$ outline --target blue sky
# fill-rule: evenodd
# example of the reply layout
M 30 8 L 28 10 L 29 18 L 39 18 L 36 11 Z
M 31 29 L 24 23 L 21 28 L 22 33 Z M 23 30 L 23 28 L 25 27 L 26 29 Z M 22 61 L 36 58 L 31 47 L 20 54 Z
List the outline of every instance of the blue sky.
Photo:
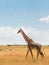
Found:
M 9 25 L 14 26 L 28 26 L 26 25 L 32 26 L 38 29 L 40 25 L 40 29 L 43 29 L 43 27 L 46 28 L 47 29 L 49 26 L 48 24 L 42 23 L 37 20 L 39 18 L 44 16 L 48 16 L 49 12 L 49 0 L 36 0 L 38 1 L 34 0 L 0 0 L 0 26 L 5 26 Z M 41 26 L 42 26 L 42 27 L 41 28 Z M 46 27 L 45 27 L 45 26 L 46 26 Z M 47 26 L 48 26 L 48 27 L 47 27 Z
M 35 29 L 37 31 L 49 31 L 49 0 L 0 0 L 0 28 L 3 27 L 8 27 L 6 26 L 14 28 L 13 27 L 15 27 L 15 28 L 24 27 L 26 30 L 26 27 L 30 27 L 31 29 Z M 2 38 L 4 39 L 3 36 Z M 42 20 L 41 21 L 41 19 L 42 19 Z M 48 36 L 48 38 L 49 38 L 49 37 Z

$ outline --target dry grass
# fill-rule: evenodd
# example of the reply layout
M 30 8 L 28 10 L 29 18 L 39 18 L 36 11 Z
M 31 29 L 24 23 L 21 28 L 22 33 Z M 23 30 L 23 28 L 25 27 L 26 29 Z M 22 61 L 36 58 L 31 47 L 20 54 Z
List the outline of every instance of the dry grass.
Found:
M 42 59 L 40 55 L 38 59 L 39 60 L 34 60 L 33 62 L 33 59 L 31 57 L 30 52 L 26 60 L 25 55 L 27 51 L 27 47 L 25 46 L 0 46 L 0 65 L 49 65 L 49 47 L 48 46 L 44 47 L 42 47 L 45 55 L 44 59 L 43 57 Z M 34 59 L 36 59 L 36 51 L 33 50 L 34 55 Z

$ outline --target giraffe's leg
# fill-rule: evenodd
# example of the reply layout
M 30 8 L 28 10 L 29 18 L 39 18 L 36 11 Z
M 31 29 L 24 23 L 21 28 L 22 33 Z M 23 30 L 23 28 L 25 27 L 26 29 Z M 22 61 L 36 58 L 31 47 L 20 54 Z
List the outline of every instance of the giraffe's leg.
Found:
M 33 58 L 33 54 L 31 48 L 29 48 L 32 58 Z
M 27 57 L 29 52 L 29 48 L 26 55 L 26 59 Z
M 37 52 L 37 58 L 38 60 L 39 53 L 38 49 Z

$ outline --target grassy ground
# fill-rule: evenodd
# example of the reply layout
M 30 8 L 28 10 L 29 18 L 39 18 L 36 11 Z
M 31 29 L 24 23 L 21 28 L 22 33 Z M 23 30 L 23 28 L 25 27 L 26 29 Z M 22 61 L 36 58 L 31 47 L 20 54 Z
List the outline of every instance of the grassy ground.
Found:
M 29 54 L 27 58 L 27 60 L 25 56 L 27 51 L 27 47 L 25 46 L 0 46 L 0 65 L 49 65 L 49 47 L 47 46 L 42 47 L 43 49 L 41 50 L 45 52 L 44 53 L 45 57 L 43 59 L 39 54 L 39 57 L 37 61 L 36 58 L 36 51 L 34 49 L 33 52 L 35 61 L 34 59 L 34 62 L 31 56 L 29 52 Z

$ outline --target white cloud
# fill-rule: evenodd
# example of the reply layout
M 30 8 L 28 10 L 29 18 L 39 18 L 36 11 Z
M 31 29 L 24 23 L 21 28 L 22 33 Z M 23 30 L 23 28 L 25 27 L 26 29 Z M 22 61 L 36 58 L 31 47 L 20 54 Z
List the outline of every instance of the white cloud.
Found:
M 49 15 L 46 17 L 45 17 L 38 19 L 42 22 L 49 23 Z
M 24 37 L 20 34 L 17 34 L 17 32 L 19 28 L 8 26 L 4 27 L 6 26 L 2 27 L 4 26 L 0 27 L 0 43 L 1 45 L 12 44 L 23 44 L 21 45 L 26 44 L 27 44 L 23 38 Z M 42 44 L 49 44 L 49 31 L 40 31 L 33 29 L 35 28 L 29 27 L 21 27 L 29 37 L 33 39 L 34 41 L 39 43 Z

